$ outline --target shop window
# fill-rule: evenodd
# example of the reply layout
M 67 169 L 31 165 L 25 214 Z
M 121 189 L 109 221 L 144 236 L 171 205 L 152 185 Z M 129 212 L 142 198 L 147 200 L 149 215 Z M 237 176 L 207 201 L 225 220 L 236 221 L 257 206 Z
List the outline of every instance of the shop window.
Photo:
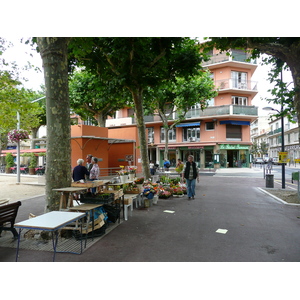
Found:
M 187 127 L 183 128 L 183 141 L 186 142 L 193 142 L 200 141 L 200 128 L 198 127 Z
M 226 140 L 232 140 L 241 141 L 242 139 L 242 129 L 240 125 L 236 125 L 226 124 Z

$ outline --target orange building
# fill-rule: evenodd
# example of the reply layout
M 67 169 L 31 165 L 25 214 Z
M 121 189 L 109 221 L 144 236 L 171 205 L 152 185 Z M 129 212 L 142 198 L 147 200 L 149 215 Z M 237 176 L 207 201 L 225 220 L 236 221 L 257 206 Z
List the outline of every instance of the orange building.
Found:
M 93 156 L 98 158 L 98 164 L 101 170 L 101 176 L 110 175 L 107 170 L 111 170 L 114 168 L 119 169 L 119 165 L 126 165 L 130 164 L 134 165 L 133 160 L 136 155 L 134 150 L 136 141 L 135 136 L 136 128 L 131 129 L 132 134 L 131 135 L 127 129 L 126 134 L 126 139 L 118 138 L 114 138 L 114 135 L 119 135 L 116 130 L 109 139 L 108 134 L 108 128 L 80 124 L 76 125 L 71 125 L 71 165 L 73 169 L 77 164 L 77 160 L 81 158 L 85 159 L 88 154 L 92 154 Z M 133 139 L 128 139 L 129 135 Z M 120 133 L 121 137 L 125 134 Z

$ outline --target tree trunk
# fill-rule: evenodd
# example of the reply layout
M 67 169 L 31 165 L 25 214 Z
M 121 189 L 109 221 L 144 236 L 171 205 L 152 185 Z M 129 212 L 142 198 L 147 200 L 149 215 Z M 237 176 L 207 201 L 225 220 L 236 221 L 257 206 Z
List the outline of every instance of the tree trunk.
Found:
M 140 144 L 140 148 L 142 164 L 143 172 L 144 177 L 147 179 L 151 177 L 150 172 L 148 153 L 148 144 L 146 134 L 146 127 L 144 121 L 144 112 L 142 104 L 143 104 L 142 97 L 142 89 L 138 89 L 137 91 L 131 91 L 133 98 L 135 106 L 136 119 L 137 123 L 138 133 Z
M 68 75 L 67 46 L 70 38 L 44 38 L 42 37 L 37 39 L 38 44 L 43 63 L 46 92 L 46 105 L 47 127 L 47 147 L 46 186 L 46 199 L 45 212 L 59 209 L 60 194 L 52 190 L 56 188 L 69 187 L 71 183 L 71 157 L 70 134 L 70 106 L 68 92 Z

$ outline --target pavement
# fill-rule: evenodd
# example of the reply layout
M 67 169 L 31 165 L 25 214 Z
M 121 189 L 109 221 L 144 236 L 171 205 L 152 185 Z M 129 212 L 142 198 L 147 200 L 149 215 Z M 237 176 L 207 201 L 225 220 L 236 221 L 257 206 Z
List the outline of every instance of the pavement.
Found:
M 300 206 L 296 205 L 292 206 L 284 204 L 257 188 L 266 186 L 261 171 L 257 168 L 251 169 L 222 169 L 215 172 L 201 173 L 200 183 L 196 185 L 196 196 L 194 201 L 186 198 L 159 199 L 158 204 L 145 209 L 134 209 L 131 216 L 80 255 L 65 253 L 57 253 L 56 262 L 300 262 L 300 246 Z M 16 222 L 28 219 L 29 212 L 37 215 L 42 214 L 44 210 L 45 197 L 43 193 L 44 189 L 37 177 L 21 177 L 21 184 L 16 184 L 16 177 L 3 174 L 0 179 L 1 198 L 10 198 L 14 201 L 22 200 Z M 48 262 L 52 260 L 52 253 L 46 251 L 20 249 L 19 256 L 19 262 Z M 15 258 L 15 249 L 1 246 L 0 237 L 0 262 L 13 262 Z

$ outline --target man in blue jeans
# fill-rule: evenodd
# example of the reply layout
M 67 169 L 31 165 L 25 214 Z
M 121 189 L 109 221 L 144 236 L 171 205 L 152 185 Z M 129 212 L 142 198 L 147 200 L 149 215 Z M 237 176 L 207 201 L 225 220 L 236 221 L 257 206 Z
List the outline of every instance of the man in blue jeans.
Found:
M 186 179 L 187 189 L 188 200 L 194 199 L 195 194 L 195 190 L 196 178 L 198 183 L 199 183 L 199 172 L 196 163 L 195 164 L 193 155 L 189 155 L 188 158 L 188 160 L 185 165 L 183 171 L 182 175 L 182 179 L 184 178 Z

